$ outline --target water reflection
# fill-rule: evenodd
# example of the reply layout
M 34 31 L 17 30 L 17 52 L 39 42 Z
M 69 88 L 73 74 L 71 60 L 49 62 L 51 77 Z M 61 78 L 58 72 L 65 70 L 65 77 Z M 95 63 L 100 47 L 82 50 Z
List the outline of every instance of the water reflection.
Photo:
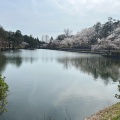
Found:
M 1 71 L 4 71 L 5 76 L 10 88 L 11 92 L 8 98 L 9 103 L 12 103 L 7 106 L 8 112 L 0 118 L 2 120 L 34 120 L 38 119 L 43 120 L 48 120 L 52 119 L 61 120 L 78 120 L 83 119 L 88 116 L 105 107 L 108 106 L 107 100 L 111 100 L 114 104 L 117 100 L 114 96 L 118 92 L 116 83 L 105 86 L 102 81 L 104 81 L 106 85 L 111 81 L 117 81 L 119 77 L 120 68 L 120 64 L 119 60 L 114 60 L 105 58 L 97 55 L 83 54 L 79 54 L 75 53 L 58 51 L 40 50 L 31 51 L 29 50 L 24 50 L 16 52 L 5 52 L 1 54 L 0 58 Z M 99 78 L 99 80 L 95 81 L 92 79 L 96 78 L 95 79 Z M 15 67 L 12 66 L 15 65 Z
M 0 73 L 1 73 L 5 70 L 6 66 L 6 65 L 11 64 L 15 65 L 16 67 L 20 67 L 21 66 L 23 62 L 30 62 L 31 64 L 39 58 L 36 58 L 32 56 L 24 56 L 20 53 L 22 53 L 19 49 L 18 51 L 14 51 L 2 52 L 0 54 Z
M 0 72 L 1 74 L 3 70 L 4 72 L 6 65 L 6 57 L 2 54 L 0 52 Z
M 112 59 L 99 56 L 92 55 L 88 56 L 90 55 L 83 57 L 76 57 L 72 58 L 70 57 L 58 58 L 58 62 L 63 64 L 64 66 L 64 68 L 69 69 L 70 66 L 74 66 L 76 69 L 86 73 L 91 74 L 95 77 L 93 78 L 96 79 L 100 77 L 101 78 L 103 79 L 106 86 L 109 82 L 111 78 L 115 83 L 120 77 L 120 63 L 119 59 Z
M 6 57 L 7 64 L 10 63 L 11 64 L 15 64 L 17 66 L 15 67 L 20 67 L 22 63 L 22 58 L 20 56 L 17 56 L 13 57 Z

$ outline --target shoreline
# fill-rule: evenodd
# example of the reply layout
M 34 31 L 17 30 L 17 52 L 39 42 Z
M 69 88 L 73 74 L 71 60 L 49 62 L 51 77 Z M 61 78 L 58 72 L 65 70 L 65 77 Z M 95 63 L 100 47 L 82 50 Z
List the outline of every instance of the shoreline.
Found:
M 119 102 L 115 104 L 114 104 L 111 106 L 99 111 L 98 112 L 94 114 L 89 117 L 87 117 L 83 120 L 120 120 L 120 102 Z
M 115 58 L 120 58 L 120 49 L 119 51 L 117 50 L 105 50 L 93 51 L 90 49 L 86 49 L 72 48 L 45 48 L 43 49 L 54 50 L 63 51 L 74 52 L 83 53 L 96 54 L 106 57 Z
M 106 50 L 92 51 L 91 49 L 87 49 L 73 48 L 27 48 L 28 49 L 32 50 L 37 49 L 43 49 L 54 50 L 63 51 L 72 52 L 83 53 L 96 54 L 106 57 L 110 58 L 108 57 L 113 58 L 120 58 L 120 49 L 119 51 L 117 50 Z M 4 48 L 0 49 L 0 53 L 1 51 L 5 51 L 16 50 L 22 49 L 24 48 L 16 48 L 14 49 L 10 48 L 11 49 L 6 48 L 2 49 Z M 26 50 L 26 47 L 25 49 Z

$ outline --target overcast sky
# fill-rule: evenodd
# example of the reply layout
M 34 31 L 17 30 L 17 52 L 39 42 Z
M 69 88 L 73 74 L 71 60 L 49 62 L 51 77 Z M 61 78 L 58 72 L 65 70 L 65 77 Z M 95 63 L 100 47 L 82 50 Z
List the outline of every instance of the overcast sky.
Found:
M 120 0 L 0 0 L 0 25 L 1 25 L 7 30 L 8 30 L 14 31 L 19 30 L 24 34 L 30 35 L 31 34 L 35 37 L 39 37 L 41 40 L 41 36 L 44 35 L 54 36 L 54 38 L 58 35 L 63 33 L 64 28 L 68 28 L 73 31 L 73 33 L 80 31 L 85 28 L 88 27 L 92 26 L 98 21 L 103 22 L 107 21 L 108 17 L 112 17 L 120 20 Z

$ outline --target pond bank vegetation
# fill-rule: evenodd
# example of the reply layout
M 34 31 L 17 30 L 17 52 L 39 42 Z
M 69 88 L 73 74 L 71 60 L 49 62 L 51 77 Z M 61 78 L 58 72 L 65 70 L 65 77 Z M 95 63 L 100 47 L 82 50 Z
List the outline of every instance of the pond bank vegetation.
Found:
M 101 110 L 95 114 L 91 116 L 86 118 L 85 120 L 120 120 L 120 102 L 118 103 L 117 103 L 109 107 L 102 110 Z
M 4 79 L 6 79 L 0 75 L 0 115 L 1 115 L 5 112 L 7 111 L 5 107 L 7 103 L 7 98 L 6 100 L 8 93 L 8 86 Z

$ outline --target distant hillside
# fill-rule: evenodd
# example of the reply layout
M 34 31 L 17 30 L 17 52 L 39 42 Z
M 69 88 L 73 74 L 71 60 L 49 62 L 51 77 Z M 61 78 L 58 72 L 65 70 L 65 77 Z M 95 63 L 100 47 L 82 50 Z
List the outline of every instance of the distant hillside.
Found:
M 90 48 L 92 50 L 111 50 L 109 49 L 115 50 L 116 48 L 116 50 L 120 49 L 120 21 L 118 20 L 112 19 L 114 18 L 109 17 L 107 22 L 106 22 L 103 24 L 102 24 L 99 22 L 96 23 L 93 27 L 87 28 L 79 32 L 75 35 L 66 35 L 66 33 L 58 36 L 57 39 L 50 42 L 49 47 L 64 48 L 87 48 L 85 49 Z
M 16 32 L 8 31 L 6 31 L 1 25 L 0 28 L 0 50 L 11 49 L 27 48 L 33 48 L 31 49 L 35 48 L 39 48 L 39 47 L 41 43 L 38 38 L 34 38 L 31 34 L 30 36 L 26 35 L 22 35 L 21 31 L 20 30 L 16 30 Z

